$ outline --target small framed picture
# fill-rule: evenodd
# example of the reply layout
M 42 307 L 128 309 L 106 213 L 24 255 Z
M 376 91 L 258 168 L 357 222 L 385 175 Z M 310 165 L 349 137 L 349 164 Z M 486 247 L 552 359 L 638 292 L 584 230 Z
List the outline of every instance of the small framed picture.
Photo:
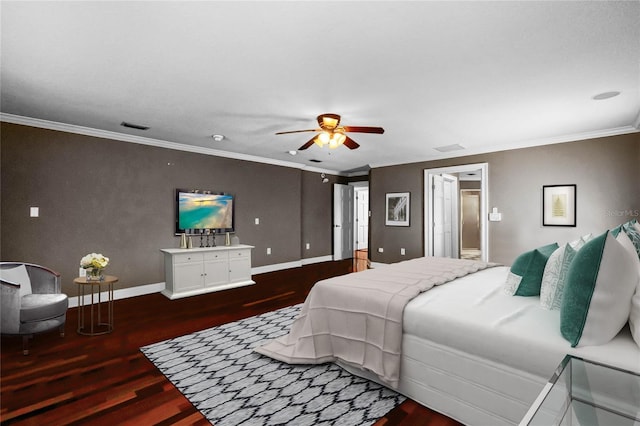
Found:
M 576 227 L 576 184 L 569 185 L 547 185 L 543 186 L 543 226 L 561 226 Z
M 401 193 L 386 193 L 386 216 L 385 225 L 392 226 L 409 226 L 410 202 L 410 192 L 405 192 Z

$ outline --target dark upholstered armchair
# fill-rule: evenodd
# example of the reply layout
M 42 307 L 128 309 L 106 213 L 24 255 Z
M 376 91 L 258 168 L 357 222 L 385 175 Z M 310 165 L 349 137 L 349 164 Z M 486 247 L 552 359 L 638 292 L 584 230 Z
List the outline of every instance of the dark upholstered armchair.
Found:
M 63 337 L 68 305 L 68 296 L 61 292 L 61 285 L 60 274 L 43 266 L 33 264 L 17 262 L 0 262 L 1 304 L 1 334 L 6 335 L 23 335 L 23 354 L 28 355 L 28 340 L 35 334 L 58 328 Z

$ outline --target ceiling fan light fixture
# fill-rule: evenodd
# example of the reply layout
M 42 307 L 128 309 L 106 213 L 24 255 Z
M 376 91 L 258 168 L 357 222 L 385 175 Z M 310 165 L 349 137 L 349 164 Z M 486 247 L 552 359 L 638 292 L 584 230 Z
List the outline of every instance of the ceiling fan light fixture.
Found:
M 334 149 L 338 147 L 343 144 L 346 139 L 346 135 L 343 135 L 345 134 L 339 132 L 335 132 L 331 138 L 331 139 L 329 143 L 329 148 Z
M 340 121 L 340 116 L 336 114 L 324 114 L 318 117 L 318 122 L 323 129 L 335 129 L 338 125 Z
M 317 139 L 320 143 L 320 146 L 324 146 L 322 145 L 329 143 L 331 139 L 331 134 L 325 130 L 318 135 Z

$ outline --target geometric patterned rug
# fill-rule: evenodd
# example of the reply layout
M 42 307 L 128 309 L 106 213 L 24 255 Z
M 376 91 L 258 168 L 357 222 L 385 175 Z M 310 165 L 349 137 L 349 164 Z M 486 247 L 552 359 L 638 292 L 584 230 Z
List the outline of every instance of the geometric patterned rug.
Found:
M 314 365 L 289 365 L 254 352 L 253 348 L 267 341 L 288 333 L 289 327 L 303 306 L 299 304 L 143 347 L 139 349 L 205 417 L 216 426 L 300 425 L 370 425 L 404 401 L 405 397 L 381 385 L 351 374 L 333 363 Z

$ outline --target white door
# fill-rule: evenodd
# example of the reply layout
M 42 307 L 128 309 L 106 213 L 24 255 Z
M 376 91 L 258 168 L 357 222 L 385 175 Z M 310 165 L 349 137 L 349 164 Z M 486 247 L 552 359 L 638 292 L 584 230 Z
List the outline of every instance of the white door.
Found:
M 369 220 L 368 216 L 369 206 L 369 193 L 368 189 L 356 189 L 355 193 L 356 195 L 356 215 L 355 213 L 356 221 L 355 226 L 356 234 L 356 250 L 364 250 L 368 248 L 368 226 Z
M 354 248 L 353 238 L 354 198 L 354 188 L 348 185 L 334 184 L 334 200 L 333 243 L 333 256 L 334 260 L 339 260 L 353 258 Z
M 433 256 L 437 255 L 433 247 L 439 247 L 440 253 L 444 253 L 444 195 L 439 206 L 434 206 L 434 196 L 436 176 L 447 177 L 446 173 L 465 173 L 472 172 L 480 177 L 480 195 L 479 200 L 480 204 L 479 221 L 481 260 L 488 261 L 489 257 L 488 218 L 488 167 L 487 163 L 472 164 L 431 169 L 425 169 L 424 174 L 424 224 L 424 251 L 426 256 Z M 455 194 L 452 198 L 451 208 L 453 224 L 458 224 L 451 227 L 451 251 L 454 257 L 460 257 L 460 233 L 459 208 L 460 200 L 458 179 L 451 175 L 447 175 L 453 178 L 451 187 L 455 187 Z M 438 236 L 434 235 L 434 229 L 438 230 Z M 444 194 L 444 182 L 441 190 Z M 442 217 L 438 216 L 442 211 Z M 443 229 L 439 228 L 441 223 Z
M 432 252 L 433 256 L 443 257 L 445 252 L 444 233 L 444 178 L 440 175 L 434 175 L 432 182 L 432 194 L 433 198 L 432 202 L 433 212 L 433 221 L 432 225 L 433 233 L 433 245 Z
M 433 250 L 432 252 L 434 256 L 458 258 L 458 209 L 457 202 L 458 182 L 455 176 L 442 173 L 441 175 L 434 175 L 432 184 L 433 208 Z

